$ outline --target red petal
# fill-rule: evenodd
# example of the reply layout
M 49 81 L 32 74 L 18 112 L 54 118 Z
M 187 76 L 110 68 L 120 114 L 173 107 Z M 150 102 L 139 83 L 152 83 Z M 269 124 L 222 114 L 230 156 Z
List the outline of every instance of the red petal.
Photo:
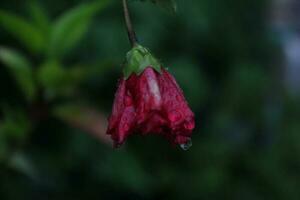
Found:
M 181 143 L 187 139 L 182 139 L 190 135 L 195 126 L 194 119 L 194 114 L 190 109 L 185 99 L 182 91 L 171 74 L 170 74 L 165 70 L 163 70 L 163 74 L 159 77 L 159 82 L 162 95 L 163 103 L 163 109 L 168 120 L 168 126 L 170 130 L 170 134 L 177 135 L 173 142 L 180 144 L 183 144 Z M 183 137 L 177 137 L 181 135 Z
M 115 132 L 112 136 L 113 139 L 115 143 L 116 148 L 117 147 L 124 143 L 124 142 L 127 137 L 131 132 L 135 124 L 135 110 L 133 106 L 128 106 L 130 107 L 126 107 L 120 119 L 118 126 L 115 131 Z
M 110 134 L 110 133 L 116 126 L 120 119 L 125 108 L 124 100 L 125 98 L 126 89 L 125 84 L 125 80 L 123 79 L 122 78 L 119 82 L 118 88 L 116 92 L 113 105 L 111 117 L 110 115 L 109 120 L 109 124 L 107 133 Z
M 162 101 L 161 94 L 159 88 L 156 72 L 150 67 L 147 67 L 141 75 L 137 76 L 138 75 L 133 75 L 128 79 L 127 86 L 129 90 L 134 98 L 137 115 L 138 124 L 139 124 L 146 120 L 149 116 L 146 116 L 150 113 L 155 110 L 160 110 L 161 108 Z

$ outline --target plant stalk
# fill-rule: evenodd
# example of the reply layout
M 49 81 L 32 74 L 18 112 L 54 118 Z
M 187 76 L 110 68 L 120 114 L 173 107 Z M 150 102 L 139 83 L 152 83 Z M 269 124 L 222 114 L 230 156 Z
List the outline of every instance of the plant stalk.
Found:
M 137 39 L 136 34 L 133 28 L 132 22 L 130 16 L 128 5 L 128 4 L 127 0 L 122 0 L 123 2 L 124 17 L 125 19 L 127 31 L 129 40 L 132 47 L 134 47 L 137 43 Z

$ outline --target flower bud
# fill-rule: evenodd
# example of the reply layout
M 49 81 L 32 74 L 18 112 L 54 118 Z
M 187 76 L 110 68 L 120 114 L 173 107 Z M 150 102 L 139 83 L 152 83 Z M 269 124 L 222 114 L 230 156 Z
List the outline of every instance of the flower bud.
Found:
M 190 137 L 195 126 L 194 116 L 185 99 L 182 91 L 171 74 L 159 65 L 158 61 L 144 48 L 139 46 L 130 51 L 127 56 L 127 64 L 124 70 L 124 77 L 120 80 L 113 105 L 112 113 L 109 119 L 109 124 L 107 132 L 113 139 L 115 146 L 119 146 L 124 143 L 127 137 L 132 134 L 141 134 L 145 135 L 152 134 L 158 134 L 164 136 L 174 144 L 178 144 L 185 147 L 191 143 Z

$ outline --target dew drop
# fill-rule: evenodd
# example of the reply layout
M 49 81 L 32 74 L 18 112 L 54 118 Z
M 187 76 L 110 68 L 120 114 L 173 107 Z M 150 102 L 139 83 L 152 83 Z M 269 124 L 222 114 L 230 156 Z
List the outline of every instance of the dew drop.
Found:
M 143 83 L 147 83 L 147 78 L 145 76 L 141 76 L 140 82 Z
M 195 124 L 193 120 L 189 121 L 188 121 L 184 123 L 184 128 L 188 130 L 190 130 L 194 129 L 195 125 Z
M 189 140 L 184 144 L 180 144 L 181 150 L 182 148 L 185 152 L 186 151 L 190 148 L 192 147 L 192 140 L 191 139 L 187 139 Z
M 116 148 L 120 148 L 121 147 L 121 143 L 114 143 L 113 147 Z
M 168 116 L 168 118 L 171 122 L 175 122 L 181 119 L 181 114 L 177 111 L 174 110 L 170 112 Z
M 131 128 L 130 127 L 128 123 L 125 123 L 123 127 L 124 132 L 125 131 L 127 131 Z
M 127 96 L 125 98 L 125 106 L 128 107 L 132 105 L 133 103 L 131 98 Z

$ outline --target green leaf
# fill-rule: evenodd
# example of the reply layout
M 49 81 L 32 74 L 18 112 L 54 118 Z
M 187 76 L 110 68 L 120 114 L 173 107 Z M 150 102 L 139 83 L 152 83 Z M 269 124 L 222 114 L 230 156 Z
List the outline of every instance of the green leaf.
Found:
M 90 24 L 93 16 L 102 9 L 103 9 L 107 2 L 107 0 L 98 1 L 93 3 L 84 4 L 72 9 L 66 13 L 65 13 L 54 23 L 52 32 L 50 37 L 49 48 L 49 55 L 53 57 L 61 56 L 67 51 L 74 47 L 82 38 L 87 31 Z
M 38 68 L 37 75 L 37 79 L 40 85 L 42 85 L 45 90 L 46 97 L 51 99 L 59 96 L 64 97 L 73 95 L 77 87 L 82 81 L 86 79 L 87 75 L 86 68 L 80 68 L 76 67 L 70 68 L 66 68 L 57 60 L 48 60 Z
M 44 48 L 46 43 L 45 38 L 41 30 L 36 27 L 29 22 L 18 16 L 2 10 L 0 10 L 0 25 L 8 32 L 12 35 L 23 44 L 26 48 L 35 53 L 40 51 Z
M 0 126 L 0 163 L 1 165 L 1 161 L 4 160 L 7 154 L 7 149 L 8 149 L 5 135 L 4 134 L 4 128 L 5 128 L 2 123 L 1 121 Z
M 29 6 L 29 13 L 32 19 L 34 24 L 41 29 L 44 35 L 48 38 L 47 36 L 48 36 L 50 29 L 51 26 L 49 17 L 46 12 L 37 1 L 32 1 L 34 2 L 30 2 L 28 6 Z
M 64 120 L 68 119 L 72 119 L 82 117 L 80 110 L 80 108 L 83 106 L 81 105 L 76 104 L 72 103 L 74 104 L 69 104 L 57 105 L 53 108 L 52 112 L 53 114 L 61 119 L 65 119 Z
M 56 60 L 49 60 L 39 67 L 37 73 L 37 81 L 38 79 L 40 85 L 42 85 L 45 89 L 45 94 L 48 98 L 52 98 L 56 96 L 59 91 L 64 89 L 68 80 L 68 74 L 61 64 L 61 63 Z
M 28 118 L 23 111 L 17 108 L 13 108 L 6 106 L 2 106 L 3 117 L 3 121 L 1 123 L 1 130 L 0 134 L 3 134 L 4 137 L 10 139 L 17 141 L 23 141 L 28 135 L 31 129 L 31 125 L 28 119 Z
M 25 175 L 35 181 L 38 181 L 38 175 L 37 170 L 34 165 L 32 161 L 30 160 L 28 156 L 21 152 L 14 152 L 10 157 L 8 164 L 8 166 L 14 170 L 19 172 Z
M 17 52 L 13 50 L 1 47 L 0 48 L 0 61 L 9 69 L 25 96 L 28 101 L 30 102 L 35 98 L 36 92 L 36 86 L 34 80 L 34 75 L 33 68 L 30 62 L 24 56 Z

